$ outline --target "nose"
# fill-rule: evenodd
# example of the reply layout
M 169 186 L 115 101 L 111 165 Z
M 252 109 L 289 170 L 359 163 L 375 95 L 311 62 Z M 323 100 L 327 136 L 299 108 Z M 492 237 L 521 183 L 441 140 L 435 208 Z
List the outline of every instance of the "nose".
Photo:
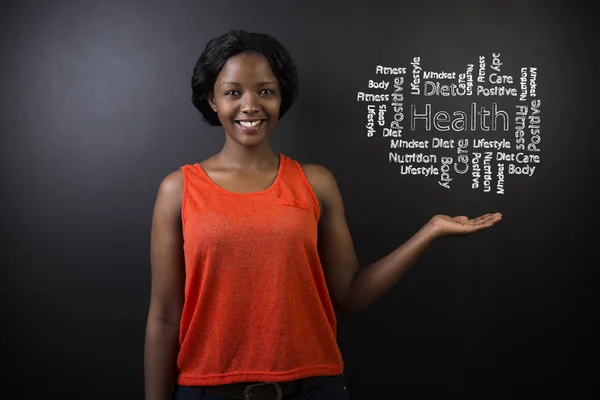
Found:
M 250 114 L 254 114 L 260 110 L 260 97 L 252 93 L 246 92 L 242 97 L 240 110 L 245 113 Z

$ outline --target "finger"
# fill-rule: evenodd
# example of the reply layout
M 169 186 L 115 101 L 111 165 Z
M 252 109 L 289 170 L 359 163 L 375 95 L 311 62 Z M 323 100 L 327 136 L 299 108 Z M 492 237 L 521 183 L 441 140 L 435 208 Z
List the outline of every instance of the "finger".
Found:
M 477 225 L 485 222 L 489 219 L 489 215 L 487 214 L 485 215 L 484 215 L 462 221 L 463 224 L 468 225 Z
M 471 220 L 473 224 L 485 224 L 489 222 L 493 222 L 499 220 L 501 215 L 498 213 L 489 213 L 478 217 Z
M 487 228 L 495 224 L 496 221 L 492 219 L 487 219 L 489 220 L 478 220 L 480 221 L 471 220 L 463 222 L 462 225 L 465 231 L 468 232 L 473 232 L 478 231 L 478 230 Z
M 471 225 L 477 229 L 483 229 L 489 227 L 493 225 L 501 219 L 501 214 L 500 216 L 497 212 L 496 214 L 491 214 L 487 216 L 483 216 L 479 218 L 476 222 Z
M 486 218 L 482 219 L 482 222 L 486 223 L 490 223 L 492 224 L 498 221 L 502 218 L 502 215 L 499 213 L 491 213 L 493 214 L 489 214 Z
M 466 216 L 455 216 L 457 217 L 453 217 L 452 219 L 457 222 L 464 222 L 469 220 L 470 219 Z

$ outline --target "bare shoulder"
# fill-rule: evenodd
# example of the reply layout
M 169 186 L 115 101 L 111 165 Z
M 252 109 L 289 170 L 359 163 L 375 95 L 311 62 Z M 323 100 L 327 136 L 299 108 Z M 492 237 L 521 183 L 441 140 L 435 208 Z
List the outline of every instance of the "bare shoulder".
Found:
M 167 208 L 176 210 L 181 207 L 181 201 L 183 197 L 184 181 L 183 173 L 181 169 L 177 169 L 166 176 L 160 183 L 157 196 L 157 201 Z
M 314 164 L 302 164 L 302 167 L 306 176 L 318 199 L 321 207 L 326 216 L 333 209 L 339 209 L 343 208 L 340 192 L 334 176 L 331 171 L 322 165 Z
M 166 176 L 160 184 L 159 192 L 160 191 L 167 195 L 175 195 L 183 190 L 184 182 L 183 171 L 180 169 L 176 169 L 178 170 L 173 171 Z
M 324 191 L 331 190 L 331 188 L 335 188 L 337 185 L 334 177 L 330 170 L 325 167 L 321 165 L 315 164 L 301 164 L 302 168 L 313 189 L 322 193 Z

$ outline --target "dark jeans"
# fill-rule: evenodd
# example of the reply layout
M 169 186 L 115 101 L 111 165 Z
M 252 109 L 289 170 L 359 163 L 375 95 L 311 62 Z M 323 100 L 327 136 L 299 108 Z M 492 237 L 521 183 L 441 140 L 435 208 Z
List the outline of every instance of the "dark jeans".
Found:
M 288 400 L 350 400 L 347 388 L 344 375 L 341 375 L 328 377 L 315 385 L 296 394 L 288 396 L 284 396 L 283 399 Z M 194 400 L 198 399 L 207 400 L 228 400 L 227 398 L 215 396 L 205 391 L 203 386 L 176 386 L 173 391 L 171 400 Z

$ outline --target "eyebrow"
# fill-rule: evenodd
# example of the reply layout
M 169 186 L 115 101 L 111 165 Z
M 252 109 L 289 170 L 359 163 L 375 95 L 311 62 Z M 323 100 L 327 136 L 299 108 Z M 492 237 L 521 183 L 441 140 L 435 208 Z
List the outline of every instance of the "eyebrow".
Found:
M 225 81 L 227 82 L 222 82 L 221 85 L 241 85 L 241 83 L 237 82 L 229 81 Z M 273 84 L 277 83 L 274 81 L 262 81 L 258 83 L 259 87 L 261 85 L 266 85 Z

